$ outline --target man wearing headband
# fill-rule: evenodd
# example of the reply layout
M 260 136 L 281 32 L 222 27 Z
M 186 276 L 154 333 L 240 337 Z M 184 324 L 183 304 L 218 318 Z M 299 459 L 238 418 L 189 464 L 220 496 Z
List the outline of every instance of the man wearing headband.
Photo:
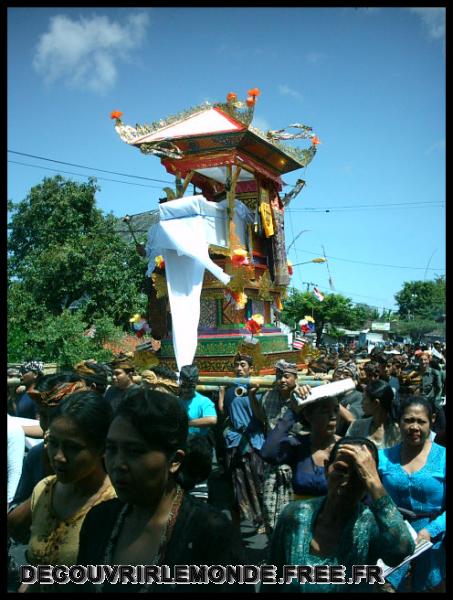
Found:
M 133 378 L 136 374 L 134 365 L 132 361 L 132 355 L 128 353 L 119 355 L 111 361 L 110 365 L 112 369 L 112 385 L 107 390 L 104 397 L 110 402 L 113 412 L 115 410 L 123 398 L 127 390 L 131 389 L 135 385 Z
M 106 366 L 91 360 L 85 360 L 87 361 L 82 361 L 74 366 L 74 371 L 79 375 L 89 388 L 103 396 L 106 391 L 108 383 L 108 370 Z
M 262 507 L 263 479 L 263 461 L 260 455 L 260 450 L 264 442 L 264 436 L 262 424 L 255 414 L 250 399 L 249 395 L 253 390 L 243 384 L 229 386 L 224 392 L 224 400 L 219 399 L 219 408 L 225 411 L 230 423 L 223 432 L 226 446 L 226 467 L 232 479 L 235 504 L 232 510 L 232 516 L 233 524 L 239 528 L 241 517 L 252 522 L 258 533 L 264 533 Z M 253 370 L 253 361 L 250 355 L 238 353 L 234 358 L 234 369 L 236 377 L 249 378 Z
M 142 387 L 149 388 L 154 390 L 172 394 L 177 396 L 179 392 L 178 378 L 175 372 L 165 365 L 159 364 L 154 367 L 141 371 L 141 383 Z
M 276 378 L 273 388 L 266 392 L 259 401 L 254 395 L 251 402 L 259 404 L 256 412 L 262 417 L 266 435 L 272 430 L 285 413 L 288 407 L 292 393 L 296 390 L 298 373 L 296 364 L 280 360 L 275 364 Z M 290 465 L 275 465 L 264 463 L 263 512 L 266 532 L 268 536 L 272 533 L 278 516 L 282 509 L 291 500 L 293 492 L 292 483 L 292 471 Z M 302 429 L 301 423 L 296 423 L 290 433 L 300 433 Z
M 42 375 L 44 366 L 42 362 L 38 361 L 30 361 L 23 364 L 20 368 L 21 378 L 20 376 L 21 384 L 15 392 L 21 394 L 16 401 L 16 416 L 26 418 L 33 419 L 37 419 L 37 407 L 31 396 L 27 393 L 33 386 L 37 378 Z
M 363 393 L 356 389 L 344 393 L 339 396 L 339 417 L 336 431 L 337 435 L 344 436 L 347 430 L 353 421 L 363 418 L 364 415 L 362 403 L 363 399 Z M 356 365 L 353 361 L 347 362 L 339 360 L 332 377 L 332 381 L 336 381 L 351 378 L 357 383 L 358 379 L 358 370 Z

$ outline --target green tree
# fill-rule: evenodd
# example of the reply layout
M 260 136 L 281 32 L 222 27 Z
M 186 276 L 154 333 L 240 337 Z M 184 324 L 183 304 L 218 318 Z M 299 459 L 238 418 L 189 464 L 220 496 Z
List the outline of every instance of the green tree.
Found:
M 445 327 L 435 322 L 437 321 L 426 319 L 421 319 L 416 317 L 412 319 L 396 321 L 391 329 L 398 335 L 401 336 L 410 336 L 414 341 L 418 341 L 422 339 L 424 335 L 432 331 L 437 330 L 444 331 Z
M 282 312 L 282 321 L 292 327 L 297 327 L 297 323 L 307 315 L 311 316 L 315 319 L 316 335 L 316 344 L 320 345 L 325 325 L 329 323 L 334 326 L 339 325 L 348 327 L 352 325 L 354 321 L 353 314 L 353 308 L 351 300 L 340 294 L 331 294 L 325 295 L 324 299 L 321 303 L 311 292 L 302 292 L 292 287 L 288 296 L 284 303 L 284 309 Z
M 85 183 L 77 183 L 57 176 L 44 179 L 42 183 L 32 188 L 25 199 L 17 203 L 7 202 L 10 215 L 8 242 L 8 352 L 19 360 L 35 356 L 44 360 L 54 360 L 58 353 L 55 348 L 61 344 L 60 359 L 66 361 L 73 357 L 73 351 L 68 349 L 72 340 L 77 340 L 83 352 L 99 350 L 100 341 L 84 337 L 82 329 L 97 322 L 104 338 L 117 327 L 129 328 L 129 317 L 136 312 L 146 314 L 147 297 L 141 290 L 144 282 L 145 262 L 137 254 L 133 245 L 125 243 L 115 231 L 116 218 L 111 214 L 106 215 L 96 207 L 95 195 L 98 188 L 94 178 Z
M 365 326 L 367 322 L 371 321 L 375 321 L 379 319 L 379 311 L 374 307 L 372 307 L 364 303 L 359 303 L 354 306 L 352 313 L 352 317 L 353 321 L 352 326 L 355 328 L 361 328 Z
M 122 333 L 121 328 L 115 327 L 107 316 L 93 322 L 96 332 L 93 337 L 86 336 L 87 324 L 80 313 L 65 310 L 58 316 L 49 314 L 28 328 L 21 327 L 14 323 L 8 328 L 8 362 L 23 362 L 24 360 L 41 359 L 47 362 L 53 362 L 64 368 L 70 368 L 79 361 L 91 358 L 102 362 L 107 361 L 112 357 L 112 353 L 102 347 L 107 336 L 109 340 L 117 340 Z
M 399 308 L 398 313 L 402 319 L 409 319 L 434 320 L 441 314 L 445 312 L 445 277 L 438 277 L 434 280 L 430 281 L 419 281 L 405 282 L 401 291 L 394 295 Z
M 98 189 L 93 178 L 87 183 L 75 183 L 58 176 L 51 179 L 46 178 L 42 183 L 32 188 L 25 200 L 13 205 L 8 242 L 10 281 L 17 281 L 26 297 L 31 296 L 42 312 L 57 315 L 78 301 L 83 316 L 88 322 L 107 314 L 117 324 L 126 324 L 131 313 L 142 311 L 146 305 L 146 296 L 141 292 L 144 276 L 144 262 L 136 253 L 134 247 L 125 243 L 114 230 L 116 219 L 112 214 L 105 215 L 96 207 L 95 194 Z

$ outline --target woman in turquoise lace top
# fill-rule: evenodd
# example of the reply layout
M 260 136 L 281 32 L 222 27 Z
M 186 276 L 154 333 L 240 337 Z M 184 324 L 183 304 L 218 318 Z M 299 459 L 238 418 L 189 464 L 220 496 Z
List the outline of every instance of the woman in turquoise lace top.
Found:
M 413 396 L 403 400 L 401 404 L 400 428 L 402 436 L 402 442 L 396 446 L 380 451 L 380 463 L 379 470 L 384 486 L 403 514 L 418 534 L 417 540 L 425 539 L 434 543 L 431 548 L 412 561 L 411 566 L 412 573 L 411 582 L 412 591 L 442 591 L 446 565 L 445 549 L 443 542 L 446 526 L 446 513 L 445 509 L 446 493 L 446 452 L 445 448 L 431 441 L 430 437 L 433 409 L 431 402 L 422 396 Z M 405 578 L 409 568 L 407 564 L 388 576 L 388 581 L 399 591 L 403 591 L 406 583 Z
M 378 459 L 377 449 L 371 441 L 364 438 L 343 438 L 334 445 L 326 469 L 328 480 L 327 496 L 303 501 L 294 501 L 287 505 L 279 517 L 271 543 L 269 562 L 281 569 L 283 565 L 345 565 L 346 582 L 351 577 L 353 565 L 375 565 L 380 557 L 387 564 L 394 567 L 413 551 L 414 543 L 396 506 L 382 485 L 377 471 Z M 364 581 L 360 583 L 328 584 L 302 583 L 295 579 L 289 583 L 279 585 L 279 592 L 374 592 L 375 587 Z M 368 492 L 372 500 L 367 507 L 361 501 Z M 276 586 L 272 585 L 268 589 L 263 585 L 262 592 L 276 591 Z

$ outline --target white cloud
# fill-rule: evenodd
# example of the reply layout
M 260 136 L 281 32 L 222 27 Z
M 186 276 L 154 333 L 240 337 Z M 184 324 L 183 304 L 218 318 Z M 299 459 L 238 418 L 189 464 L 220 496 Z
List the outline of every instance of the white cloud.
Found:
M 446 11 L 444 7 L 428 7 L 424 8 L 418 7 L 409 8 L 409 10 L 420 18 L 427 29 L 429 36 L 433 39 L 445 39 Z
M 255 127 L 265 132 L 271 129 L 270 125 L 269 125 L 268 121 L 262 118 L 254 116 L 252 124 Z
M 444 139 L 441 139 L 432 144 L 426 149 L 425 154 L 426 155 L 430 155 L 434 152 L 438 151 L 440 152 L 444 152 L 446 148 L 446 143 Z
M 310 64 L 317 64 L 327 57 L 327 55 L 323 53 L 319 52 L 309 52 L 306 56 L 306 61 Z
M 141 12 L 128 15 L 121 23 L 112 20 L 105 16 L 81 17 L 77 20 L 63 15 L 57 15 L 51 19 L 48 31 L 41 36 L 37 45 L 33 65 L 36 71 L 43 76 L 47 84 L 61 80 L 70 88 L 85 88 L 98 93 L 104 93 L 116 83 L 118 75 L 118 63 L 130 60 L 130 52 L 138 46 L 144 38 L 149 22 L 148 13 Z
M 283 95 L 287 95 L 292 97 L 301 101 L 303 100 L 303 96 L 297 91 L 293 89 L 286 84 L 280 84 L 278 87 L 279 93 Z

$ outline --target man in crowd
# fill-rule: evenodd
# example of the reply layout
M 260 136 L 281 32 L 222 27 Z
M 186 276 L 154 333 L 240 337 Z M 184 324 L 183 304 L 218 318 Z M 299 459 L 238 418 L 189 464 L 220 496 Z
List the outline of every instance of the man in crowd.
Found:
M 16 400 L 16 416 L 31 419 L 36 419 L 38 411 L 35 403 L 28 392 L 33 386 L 38 377 L 43 374 L 43 363 L 39 361 L 30 361 L 23 364 L 20 368 L 21 378 L 20 377 L 21 385 L 17 388 L 16 393 L 20 395 Z
M 88 388 L 96 392 L 101 396 L 104 396 L 108 383 L 108 369 L 105 365 L 100 364 L 93 360 L 86 360 L 80 362 L 74 366 L 74 372 L 79 375 L 83 382 L 84 381 Z
M 288 408 L 292 392 L 296 389 L 298 373 L 296 364 L 280 360 L 276 365 L 276 378 L 274 386 L 259 400 L 253 394 L 252 401 L 254 405 L 256 401 L 258 405 L 256 413 L 261 416 L 265 429 L 266 435 L 275 427 L 279 419 L 283 417 Z M 293 493 L 292 482 L 292 468 L 288 465 L 272 465 L 265 462 L 264 468 L 263 513 L 266 532 L 269 536 L 274 529 L 277 518 L 283 508 L 292 498 Z M 299 422 L 290 431 L 295 434 L 303 429 Z
M 115 410 L 124 396 L 126 391 L 136 385 L 133 379 L 136 374 L 135 367 L 132 361 L 132 357 L 128 354 L 121 354 L 113 359 L 110 364 L 112 369 L 112 385 L 107 390 L 104 397 L 109 401 L 113 410 Z
M 194 436 L 199 435 L 203 436 L 207 438 L 210 430 L 217 422 L 217 417 L 214 403 L 210 399 L 196 391 L 196 387 L 199 379 L 199 373 L 198 368 L 194 365 L 187 365 L 182 367 L 180 372 L 179 395 L 186 409 L 189 421 L 189 439 Z
M 263 425 L 255 414 L 251 404 L 249 395 L 254 393 L 255 389 L 240 385 L 235 385 L 227 388 L 224 393 L 224 397 L 219 396 L 219 409 L 225 411 L 229 421 L 224 433 L 226 448 L 226 467 L 232 479 L 234 498 L 234 504 L 232 512 L 233 524 L 239 528 L 241 517 L 251 520 L 258 533 L 264 533 L 262 501 L 263 489 L 263 461 L 260 455 L 260 450 L 264 442 Z M 253 370 L 253 361 L 250 355 L 238 353 L 234 359 L 234 370 L 237 377 L 244 378 L 250 377 Z
M 188 441 L 191 456 L 199 462 L 198 466 L 203 465 L 206 476 L 203 480 L 193 481 L 193 487 L 189 493 L 203 501 L 207 501 L 209 496 L 208 476 L 211 472 L 213 448 L 210 433 L 217 422 L 217 417 L 214 403 L 208 398 L 195 390 L 199 380 L 199 371 L 195 365 L 186 365 L 181 368 L 179 380 L 179 396 L 187 412 L 189 422 Z
M 427 352 L 421 352 L 418 357 L 418 372 L 421 377 L 419 392 L 424 396 L 433 401 L 436 406 L 439 404 L 440 400 L 442 386 L 439 372 L 430 366 L 431 355 Z
M 357 389 L 354 389 L 339 395 L 339 405 L 340 409 L 337 430 L 338 435 L 344 436 L 351 423 L 355 420 L 362 418 L 364 415 L 362 404 L 363 398 L 363 393 Z M 358 384 L 358 370 L 356 364 L 352 361 L 347 362 L 339 361 L 338 365 L 333 374 L 332 381 L 336 381 L 351 378 Z

